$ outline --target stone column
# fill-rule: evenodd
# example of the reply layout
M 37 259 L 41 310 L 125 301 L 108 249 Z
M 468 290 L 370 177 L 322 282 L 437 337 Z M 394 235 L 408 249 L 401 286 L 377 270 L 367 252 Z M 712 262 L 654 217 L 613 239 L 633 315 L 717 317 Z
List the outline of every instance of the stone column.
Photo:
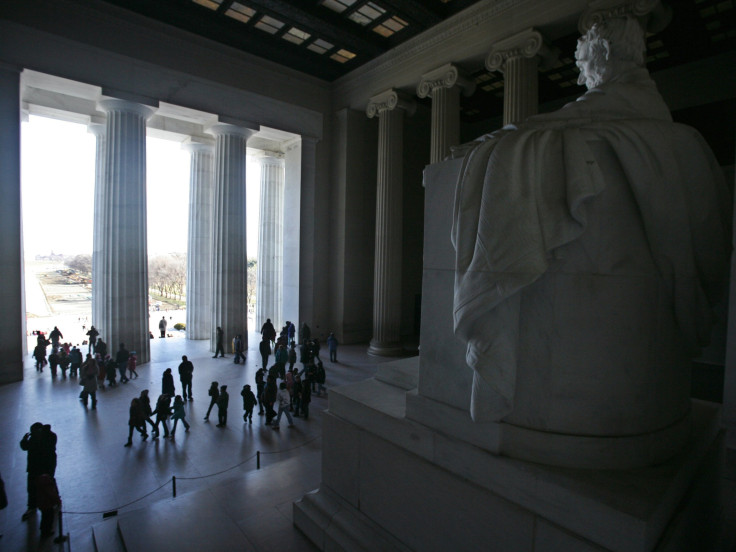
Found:
M 421 98 L 432 96 L 431 144 L 430 163 L 435 163 L 444 159 L 450 152 L 450 147 L 460 144 L 460 88 L 466 96 L 472 95 L 475 90 L 475 83 L 464 75 L 459 68 L 451 64 L 447 64 L 423 75 L 417 90 L 417 95 Z
M 122 342 L 129 351 L 136 350 L 139 364 L 150 361 L 148 296 L 147 248 L 146 153 L 146 120 L 155 112 L 152 108 L 125 100 L 107 99 L 99 102 L 99 109 L 107 114 L 103 185 L 100 194 L 102 221 L 94 237 L 93 251 L 99 251 L 102 258 L 99 268 L 101 272 L 99 281 L 105 294 L 100 310 L 99 331 L 113 355 Z
M 213 221 L 213 247 L 211 350 L 216 351 L 216 327 L 221 327 L 224 333 L 224 347 L 229 352 L 231 340 L 239 333 L 247 346 L 248 331 L 247 324 L 246 194 L 246 142 L 256 130 L 228 124 L 220 123 L 211 127 L 208 131 L 216 137 L 214 179 L 215 183 Z
M 490 71 L 502 71 L 504 75 L 504 111 L 503 124 L 518 124 L 538 112 L 538 65 L 540 58 L 550 60 L 553 52 L 545 45 L 542 35 L 534 29 L 528 29 L 495 44 L 486 60 L 486 68 Z
M 316 172 L 316 150 L 317 140 L 303 135 L 282 145 L 284 155 L 284 202 L 283 261 L 282 314 L 285 320 L 290 320 L 298 329 L 301 322 L 305 321 L 314 328 L 314 296 L 315 236 L 314 227 Z
M 106 123 L 93 123 L 88 126 L 88 131 L 96 137 L 95 176 L 94 201 L 93 236 L 92 275 L 92 324 L 98 328 L 103 325 L 103 315 L 105 299 L 107 295 L 105 288 L 105 280 L 102 276 L 103 256 L 102 248 L 104 241 L 95 237 L 103 235 L 103 216 L 105 171 Z
M 2 314 L 0 325 L 0 384 L 23 380 L 24 320 L 22 249 L 20 152 L 21 116 L 20 85 L 20 68 L 0 63 L 0 168 L 0 188 L 2 192 L 2 201 L 0 205 L 0 274 L 2 281 L 0 288 L 0 310 Z
M 182 146 L 190 152 L 190 178 L 187 264 L 187 338 L 195 340 L 209 339 L 212 331 L 212 313 L 211 309 L 212 289 L 212 241 L 214 178 L 214 144 L 209 142 L 189 142 Z
M 371 98 L 367 108 L 368 118 L 378 116 L 379 122 L 376 216 L 376 226 L 373 311 L 373 335 L 368 352 L 376 355 L 393 356 L 401 353 L 401 287 L 402 265 L 401 259 L 402 247 L 403 139 L 403 119 L 405 111 L 412 113 L 416 105 L 397 90 L 389 90 Z
M 284 322 L 282 304 L 283 274 L 283 243 L 284 215 L 283 211 L 284 193 L 284 160 L 275 154 L 267 153 L 260 160 L 261 167 L 260 202 L 259 243 L 257 273 L 256 325 L 260 325 L 269 317 L 277 330 Z

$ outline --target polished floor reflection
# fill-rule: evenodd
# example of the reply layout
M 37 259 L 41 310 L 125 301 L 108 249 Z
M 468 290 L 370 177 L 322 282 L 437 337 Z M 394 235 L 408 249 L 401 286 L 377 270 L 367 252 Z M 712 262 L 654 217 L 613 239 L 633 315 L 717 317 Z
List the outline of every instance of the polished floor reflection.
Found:
M 81 389 L 74 378 L 52 380 L 48 368 L 37 374 L 29 355 L 23 382 L 0 387 L 0 402 L 4 414 L 0 420 L 0 468 L 11 504 L 0 512 L 0 551 L 61 550 L 51 539 L 39 539 L 40 513 L 25 522 L 20 521 L 26 505 L 26 453 L 19 448 L 20 439 L 34 421 L 49 423 L 58 436 L 56 477 L 63 502 L 65 532 L 72 540 L 62 548 L 85 552 L 95 550 L 91 527 L 97 527 L 98 547 L 102 547 L 109 521 L 103 521 L 103 512 L 118 511 L 118 516 L 108 518 L 125 529 L 127 550 L 202 550 L 208 541 L 212 551 L 213 537 L 232 543 L 232 550 L 315 550 L 291 522 L 291 503 L 319 485 L 321 465 L 321 411 L 327 408 L 327 398 L 313 396 L 309 420 L 295 419 L 296 427 L 288 430 L 283 419 L 280 432 L 267 427 L 262 416 L 254 416 L 253 424 L 244 424 L 240 391 L 246 382 L 255 389 L 254 375 L 261 358 L 257 351 L 259 334 L 250 334 L 247 364 L 233 364 L 233 357 L 213 359 L 206 342 L 180 339 L 155 339 L 151 341 L 152 363 L 138 367 L 139 378 L 99 392 L 97 410 L 86 409 L 77 398 Z M 149 389 L 153 402 L 161 391 L 161 375 L 168 366 L 174 371 L 177 393 L 182 392 L 176 371 L 183 353 L 194 363 L 193 402 L 187 404 L 187 420 L 193 425 L 189 433 L 178 427 L 175 439 L 143 440 L 135 434 L 132 447 L 125 448 L 129 403 L 142 389 Z M 327 387 L 372 377 L 377 363 L 393 359 L 368 357 L 365 345 L 340 347 L 338 364 L 330 363 L 326 349 L 321 353 L 327 372 Z M 230 399 L 227 428 L 216 428 L 216 415 L 202 421 L 210 400 L 206 392 L 212 380 L 229 386 Z M 173 499 L 172 476 L 176 476 L 177 497 Z M 178 526 L 177 532 L 160 528 Z M 261 469 L 256 469 L 259 451 Z M 211 516 L 203 515 L 202 505 Z

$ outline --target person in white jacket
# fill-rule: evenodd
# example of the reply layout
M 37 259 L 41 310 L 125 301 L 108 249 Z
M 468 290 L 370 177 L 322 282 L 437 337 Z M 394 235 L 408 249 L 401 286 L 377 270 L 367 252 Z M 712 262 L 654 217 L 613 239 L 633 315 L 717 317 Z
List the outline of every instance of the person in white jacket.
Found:
M 277 395 L 278 413 L 273 423 L 273 429 L 278 430 L 282 413 L 285 413 L 289 423 L 288 427 L 294 427 L 293 419 L 289 411 L 290 405 L 290 394 L 286 387 L 286 382 L 281 382 Z

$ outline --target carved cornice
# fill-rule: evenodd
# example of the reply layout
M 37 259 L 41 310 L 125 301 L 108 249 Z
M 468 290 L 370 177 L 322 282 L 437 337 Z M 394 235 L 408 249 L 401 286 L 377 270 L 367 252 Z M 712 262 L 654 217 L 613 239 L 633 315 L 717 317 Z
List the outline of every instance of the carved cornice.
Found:
M 509 59 L 522 57 L 527 58 L 531 58 L 538 57 L 543 60 L 548 60 L 555 55 L 553 51 L 546 43 L 540 32 L 534 29 L 530 28 L 500 41 L 493 46 L 486 59 L 486 67 L 488 71 L 502 71 L 505 64 Z
M 623 2 L 619 0 L 593 0 L 580 17 L 578 27 L 581 34 L 585 34 L 594 25 L 608 19 L 628 16 L 637 17 L 648 32 L 658 32 L 665 28 L 670 22 L 672 17 L 672 11 L 670 7 L 665 5 L 659 0 L 631 0 Z
M 400 90 L 390 89 L 370 98 L 366 111 L 367 116 L 371 118 L 385 111 L 390 111 L 398 108 L 406 111 L 409 115 L 413 114 L 416 108 L 416 103 L 406 94 Z
M 464 95 L 468 96 L 472 95 L 475 90 L 475 82 L 469 78 L 465 73 L 456 66 L 452 64 L 446 64 L 438 68 L 423 75 L 417 89 L 417 94 L 419 98 L 424 98 L 432 94 L 433 91 L 439 88 L 451 88 L 456 85 L 462 88 Z

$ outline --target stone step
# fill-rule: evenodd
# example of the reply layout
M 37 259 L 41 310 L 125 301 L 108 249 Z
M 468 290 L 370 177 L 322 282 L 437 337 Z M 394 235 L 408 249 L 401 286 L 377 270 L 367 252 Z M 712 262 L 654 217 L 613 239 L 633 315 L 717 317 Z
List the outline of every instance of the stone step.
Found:
M 126 552 L 126 548 L 123 541 L 118 527 L 117 518 L 111 518 L 93 526 L 92 529 L 93 540 L 96 552 Z
M 375 377 L 375 379 L 406 390 L 410 390 L 416 388 L 418 384 L 419 370 L 419 356 L 383 363 L 378 365 Z
M 166 498 L 137 509 L 122 513 L 93 527 L 93 537 L 97 552 L 119 552 L 157 550 L 176 550 L 180 552 L 198 552 L 210 550 L 235 550 L 246 552 L 271 551 L 271 543 L 278 542 L 289 544 L 285 549 L 291 552 L 313 551 L 313 547 L 301 533 L 287 533 L 292 526 L 292 503 L 314 488 L 309 474 L 317 470 L 321 460 L 321 452 L 307 449 L 304 453 L 275 462 L 266 456 L 263 460 L 267 465 L 261 469 L 237 472 L 180 494 L 175 498 Z

